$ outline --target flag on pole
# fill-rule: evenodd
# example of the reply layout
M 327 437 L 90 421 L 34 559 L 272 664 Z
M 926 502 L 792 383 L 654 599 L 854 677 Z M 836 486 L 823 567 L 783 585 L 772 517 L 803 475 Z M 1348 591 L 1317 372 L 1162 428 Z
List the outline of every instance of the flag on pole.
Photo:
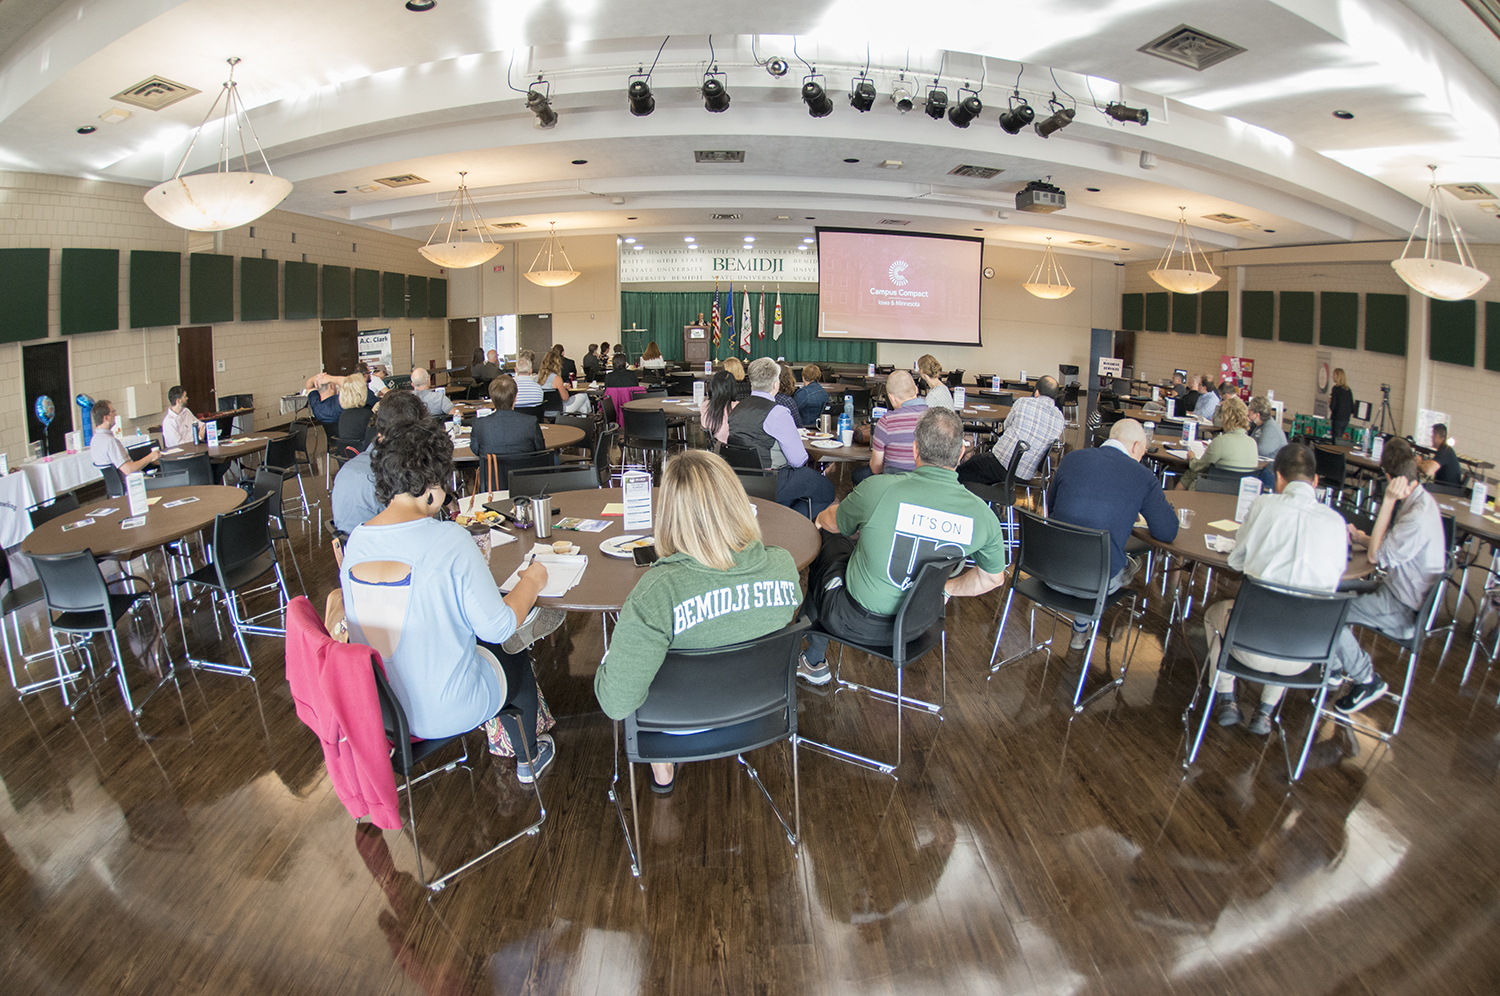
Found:
M 764 340 L 766 332 L 766 323 L 765 294 L 762 286 L 759 299 L 758 320 L 758 338 Z
M 717 281 L 716 280 L 715 295 L 713 303 L 710 324 L 713 332 L 712 339 L 714 347 L 718 347 L 720 340 L 721 316 L 720 318 L 719 290 Z
M 783 330 L 783 315 L 780 289 L 778 288 L 774 313 L 773 334 L 773 340 L 780 340 Z
M 749 354 L 752 329 L 751 304 L 748 289 L 744 293 L 743 308 L 741 313 L 740 350 L 747 355 Z
M 731 280 L 729 284 L 729 289 L 725 300 L 724 317 L 724 326 L 731 341 L 731 350 L 733 349 L 736 332 L 733 309 L 733 285 Z

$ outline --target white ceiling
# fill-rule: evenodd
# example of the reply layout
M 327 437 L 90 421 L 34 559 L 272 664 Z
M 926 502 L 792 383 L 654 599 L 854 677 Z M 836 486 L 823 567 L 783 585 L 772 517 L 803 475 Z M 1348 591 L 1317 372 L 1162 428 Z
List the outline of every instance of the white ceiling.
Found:
M 414 13 L 389 0 L 0 0 L 0 167 L 111 179 L 148 186 L 170 176 L 227 75 L 226 57 L 243 59 L 235 75 L 273 169 L 297 184 L 283 208 L 427 238 L 464 170 L 487 221 L 624 235 L 679 242 L 684 233 L 753 234 L 791 245 L 817 225 L 867 226 L 898 218 L 914 230 L 983 235 L 994 243 L 1035 244 L 1052 235 L 1060 249 L 1121 259 L 1160 252 L 1182 206 L 1206 246 L 1228 248 L 1405 238 L 1434 163 L 1443 182 L 1478 182 L 1500 192 L 1500 41 L 1458 0 L 1038 0 L 1030 4 L 966 4 L 926 19 L 906 0 L 768 0 L 722 12 L 692 0 L 662 0 L 647 6 L 600 0 L 439 0 L 432 12 Z M 968 129 L 896 109 L 886 96 L 902 71 L 910 80 L 982 87 L 985 113 Z M 1224 38 L 1248 51 L 1199 73 L 1136 50 L 1182 23 Z M 1050 138 L 1004 134 L 996 120 L 1019 76 L 1019 90 L 1043 116 L 1049 96 L 1078 109 L 1076 123 Z M 128 121 L 103 123 L 112 95 L 156 73 L 204 92 L 158 112 L 133 107 Z M 1045 216 L 1015 212 L 1013 195 L 1029 180 L 1047 177 L 1068 192 L 1068 210 Z M 652 78 L 658 108 L 641 119 L 626 113 L 626 76 L 650 64 L 670 34 Z M 733 102 L 725 114 L 708 114 L 696 89 L 709 62 L 709 32 Z M 541 132 L 515 88 L 545 75 L 561 122 Z M 1471 201 L 1457 208 L 1472 241 L 1500 243 L 1500 208 Z M 799 99 L 804 59 L 824 75 L 836 110 L 813 120 Z M 867 61 L 881 97 L 868 115 L 847 105 L 848 85 Z M 1094 108 L 1117 98 L 1151 112 L 1147 127 L 1113 122 Z M 414 187 L 359 191 L 376 178 L 411 172 L 431 181 Z M 695 164 L 695 149 L 745 150 L 744 164 Z M 218 135 L 203 137 L 187 168 L 212 167 Z M 1002 169 L 989 181 L 948 175 L 960 163 Z M 793 71 L 775 80 L 757 62 L 784 57 Z M 1201 219 L 1217 212 L 1246 219 L 1230 225 Z M 1141 151 L 1157 155 L 1159 169 L 1141 170 Z M 710 222 L 709 213 L 740 213 L 739 221 Z

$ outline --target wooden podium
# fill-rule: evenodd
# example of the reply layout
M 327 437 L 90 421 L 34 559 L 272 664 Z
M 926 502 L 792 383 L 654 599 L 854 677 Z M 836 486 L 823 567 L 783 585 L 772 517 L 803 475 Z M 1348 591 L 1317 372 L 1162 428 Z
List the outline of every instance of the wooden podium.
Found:
M 708 362 L 712 359 L 711 352 L 711 340 L 708 327 L 701 325 L 688 325 L 683 327 L 683 356 L 684 362 L 695 365 L 701 363 Z

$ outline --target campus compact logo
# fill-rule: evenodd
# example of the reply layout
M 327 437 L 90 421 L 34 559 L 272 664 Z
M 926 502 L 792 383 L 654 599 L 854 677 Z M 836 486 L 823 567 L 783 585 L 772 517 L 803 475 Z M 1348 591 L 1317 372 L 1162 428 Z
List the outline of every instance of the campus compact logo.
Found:
M 908 279 L 904 275 L 904 271 L 909 267 L 905 261 L 899 260 L 892 263 L 888 270 L 888 276 L 892 284 L 898 287 L 904 286 L 908 283 Z

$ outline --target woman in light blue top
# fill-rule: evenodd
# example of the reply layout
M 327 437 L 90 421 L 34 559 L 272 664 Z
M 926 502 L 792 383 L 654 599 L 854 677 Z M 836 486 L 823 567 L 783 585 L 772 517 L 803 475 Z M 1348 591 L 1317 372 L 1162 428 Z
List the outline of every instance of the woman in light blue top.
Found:
M 351 641 L 369 645 L 381 654 L 391 688 L 406 713 L 413 735 L 425 739 L 460 735 L 486 722 L 508 704 L 520 709 L 525 752 L 519 754 L 518 779 L 528 783 L 550 763 L 555 752 L 550 736 L 536 737 L 537 700 L 535 680 L 527 653 L 508 653 L 499 645 L 512 636 L 546 582 L 546 569 L 536 563 L 523 572 L 516 587 L 503 598 L 483 557 L 465 528 L 437 517 L 445 500 L 444 482 L 452 476 L 452 443 L 440 423 L 428 419 L 406 427 L 382 443 L 373 458 L 377 498 L 386 509 L 353 531 L 345 548 L 340 577 Z M 514 743 L 518 731 L 508 729 Z

